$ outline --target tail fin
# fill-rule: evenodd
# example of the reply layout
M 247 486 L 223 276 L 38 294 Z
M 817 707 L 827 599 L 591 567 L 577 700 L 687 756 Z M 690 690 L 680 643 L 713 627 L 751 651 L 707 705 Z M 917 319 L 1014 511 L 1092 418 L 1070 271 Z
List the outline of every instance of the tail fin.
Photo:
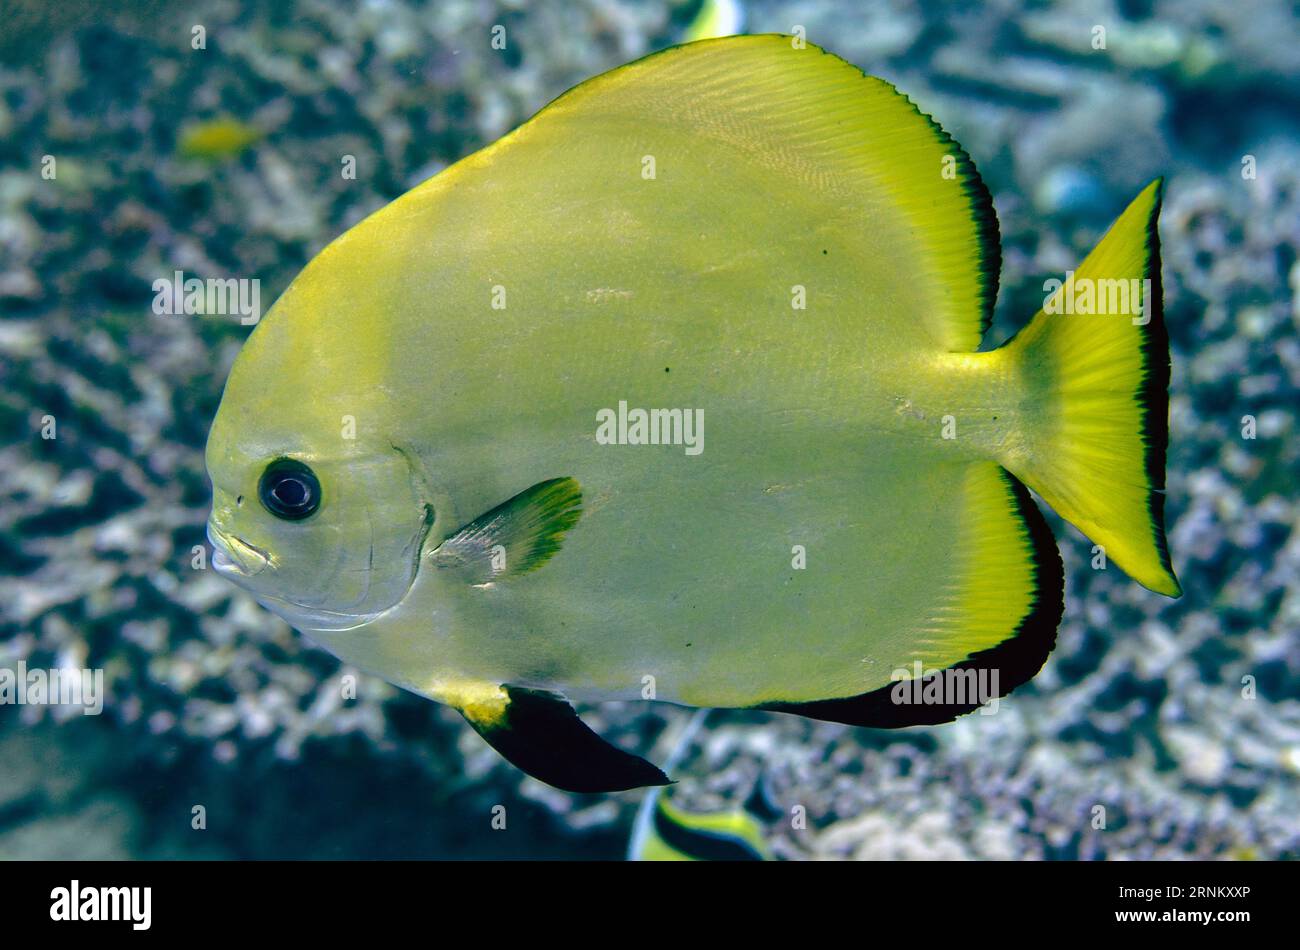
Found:
M 1170 563 L 1163 521 L 1169 373 L 1168 337 L 1163 323 L 1157 221 L 1164 183 L 1158 178 L 1138 195 L 1083 262 L 1020 334 L 1007 344 L 1007 354 L 1026 387 L 1025 440 L 1003 460 L 1005 466 L 1036 491 L 1062 516 L 1104 549 L 1106 555 L 1146 588 L 1174 597 L 1182 593 Z

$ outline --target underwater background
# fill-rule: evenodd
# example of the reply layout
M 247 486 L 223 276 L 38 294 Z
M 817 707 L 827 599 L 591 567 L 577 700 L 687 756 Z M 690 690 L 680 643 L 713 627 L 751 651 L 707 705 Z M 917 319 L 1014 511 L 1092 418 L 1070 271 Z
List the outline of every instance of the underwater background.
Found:
M 449 710 L 344 667 L 196 560 L 210 498 L 202 451 L 230 364 L 249 330 L 236 316 L 155 314 L 153 281 L 174 275 L 259 279 L 264 312 L 306 262 L 341 231 L 454 161 L 501 136 L 575 82 L 681 40 L 732 7 L 744 32 L 806 32 L 809 40 L 896 84 L 968 150 L 994 196 L 1004 241 L 1000 296 L 989 345 L 1001 344 L 1042 305 L 1044 280 L 1065 274 L 1149 179 L 1167 176 L 1162 228 L 1166 314 L 1173 356 L 1167 510 L 1173 561 L 1186 592 L 1177 602 L 1147 592 L 1116 569 L 1093 570 L 1091 543 L 1049 513 L 1066 567 L 1066 611 L 1055 652 L 1042 672 L 990 714 L 931 729 L 865 731 L 788 716 L 716 712 L 689 741 L 679 741 L 690 711 L 660 704 L 613 704 L 582 711 L 598 732 L 659 762 L 677 753 L 673 803 L 688 810 L 718 810 L 761 798 L 765 839 L 778 858 L 1294 858 L 1300 855 L 1300 303 L 1300 3 L 1188 0 L 926 3 L 905 0 L 492 2 L 484 0 L 0 2 L 0 668 L 102 668 L 106 695 L 102 716 L 72 706 L 0 705 L 0 858 L 621 858 L 641 795 L 572 796 L 517 773 Z

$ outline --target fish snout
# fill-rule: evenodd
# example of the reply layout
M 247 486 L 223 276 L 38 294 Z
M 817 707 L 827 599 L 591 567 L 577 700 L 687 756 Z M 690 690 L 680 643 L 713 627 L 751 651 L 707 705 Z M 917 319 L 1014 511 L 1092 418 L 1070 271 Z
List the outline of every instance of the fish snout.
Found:
M 207 537 L 213 548 L 212 566 L 220 574 L 237 578 L 255 576 L 270 566 L 271 560 L 270 556 L 259 548 L 223 531 L 214 521 L 210 520 L 207 525 Z

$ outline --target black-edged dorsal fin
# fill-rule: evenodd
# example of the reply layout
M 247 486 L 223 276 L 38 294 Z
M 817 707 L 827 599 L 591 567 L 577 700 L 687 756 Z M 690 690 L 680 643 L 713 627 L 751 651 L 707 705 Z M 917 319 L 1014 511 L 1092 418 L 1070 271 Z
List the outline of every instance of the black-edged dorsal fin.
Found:
M 507 159 L 513 149 L 530 149 L 530 162 L 546 161 L 548 149 L 568 149 L 574 139 L 619 132 L 672 167 L 674 147 L 708 157 L 722 179 L 734 163 L 739 181 L 761 180 L 766 191 L 801 195 L 810 208 L 815 197 L 830 198 L 844 222 L 894 246 L 905 247 L 916 266 L 909 292 L 916 318 L 936 344 L 949 351 L 975 352 L 990 323 L 997 293 L 1001 256 L 999 228 L 990 195 L 968 155 L 939 124 L 889 83 L 798 37 L 774 34 L 728 36 L 671 47 L 588 80 L 569 90 L 484 154 L 496 163 Z M 714 188 L 713 180 L 696 178 L 694 188 Z M 790 227 L 811 228 L 819 222 L 801 220 Z M 860 253 L 872 255 L 875 247 L 865 243 Z M 781 213 L 797 213 L 794 201 Z M 665 189 L 657 200 L 673 201 Z

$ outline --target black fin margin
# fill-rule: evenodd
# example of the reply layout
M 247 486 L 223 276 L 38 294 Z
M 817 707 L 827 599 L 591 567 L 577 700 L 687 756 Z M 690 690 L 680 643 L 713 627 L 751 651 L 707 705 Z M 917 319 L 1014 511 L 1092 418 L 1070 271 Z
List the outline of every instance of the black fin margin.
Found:
M 1140 344 L 1144 373 L 1136 395 L 1142 414 L 1142 439 L 1145 446 L 1144 466 L 1151 489 L 1148 496 L 1148 508 L 1154 542 L 1161 564 L 1171 577 L 1175 577 L 1168 547 L 1164 516 L 1168 438 L 1169 390 L 1171 375 L 1171 360 L 1168 334 L 1163 312 L 1162 265 L 1158 221 L 1163 202 L 1164 180 L 1158 177 L 1157 192 L 1146 230 L 1147 271 L 1151 284 L 1149 319 Z
M 1034 596 L 1029 612 L 1023 617 L 1013 635 L 995 646 L 976 653 L 950 668 L 957 671 L 998 669 L 999 698 L 1005 696 L 1037 674 L 1055 646 L 1057 631 L 1064 609 L 1064 572 L 1056 542 L 1045 519 L 1025 486 L 1005 469 L 999 469 L 1014 493 L 1019 514 L 1027 527 L 1034 554 Z M 892 694 L 896 684 L 892 684 L 854 697 L 798 703 L 768 703 L 756 708 L 856 726 L 887 729 L 947 723 L 980 707 L 979 703 L 953 704 L 895 703 Z
M 480 723 L 466 715 L 467 722 L 501 755 L 519 769 L 548 784 L 565 791 L 585 793 L 622 791 L 635 788 L 672 784 L 667 776 L 658 768 L 646 760 L 617 748 L 602 738 L 583 722 L 569 703 L 555 694 L 538 690 L 505 686 L 508 702 L 502 719 L 495 723 Z
M 929 122 L 938 137 L 951 152 L 958 167 L 963 190 L 971 204 L 981 252 L 979 270 L 981 311 L 979 335 L 982 342 L 992 322 L 1000 282 L 1001 254 L 1000 229 L 991 194 L 982 179 L 971 157 L 932 116 L 923 111 L 904 94 L 900 93 L 916 112 Z

